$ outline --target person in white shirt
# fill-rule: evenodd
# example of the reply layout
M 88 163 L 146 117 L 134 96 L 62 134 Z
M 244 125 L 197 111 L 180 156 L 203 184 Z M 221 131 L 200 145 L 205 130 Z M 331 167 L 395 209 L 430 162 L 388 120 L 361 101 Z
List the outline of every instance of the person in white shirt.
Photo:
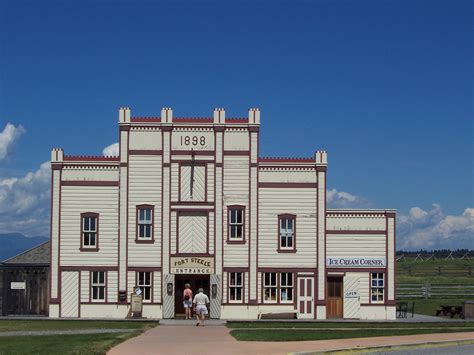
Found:
M 194 311 L 196 315 L 197 322 L 196 326 L 203 325 L 204 325 L 204 321 L 205 317 L 208 313 L 208 309 L 207 306 L 208 306 L 210 302 L 208 296 L 203 292 L 203 288 L 198 288 L 198 292 L 195 296 L 193 301 Z

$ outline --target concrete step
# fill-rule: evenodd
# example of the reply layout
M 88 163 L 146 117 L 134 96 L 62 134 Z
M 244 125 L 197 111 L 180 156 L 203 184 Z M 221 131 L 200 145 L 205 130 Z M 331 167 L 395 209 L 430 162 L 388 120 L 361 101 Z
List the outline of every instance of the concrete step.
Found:
M 195 326 L 197 322 L 196 319 L 189 320 L 181 319 L 163 319 L 159 321 L 160 326 Z M 205 326 L 221 326 L 226 324 L 227 322 L 226 320 L 214 319 L 207 319 L 204 323 Z

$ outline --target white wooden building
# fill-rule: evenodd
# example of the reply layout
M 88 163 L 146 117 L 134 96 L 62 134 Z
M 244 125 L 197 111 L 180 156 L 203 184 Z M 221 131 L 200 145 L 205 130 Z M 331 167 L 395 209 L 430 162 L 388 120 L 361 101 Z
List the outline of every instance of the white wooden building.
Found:
M 183 313 L 182 294 L 185 282 L 191 283 L 193 289 L 204 287 L 211 301 L 210 317 L 227 319 L 256 319 L 264 313 L 294 313 L 301 319 L 345 318 L 350 319 L 395 319 L 395 210 L 331 210 L 326 208 L 327 152 L 319 150 L 309 158 L 269 158 L 259 156 L 260 110 L 251 108 L 247 118 L 226 118 L 224 109 L 215 109 L 212 118 L 175 118 L 170 108 L 162 109 L 160 117 L 131 117 L 130 109 L 122 107 L 119 111 L 120 153 L 118 157 L 64 155 L 62 149 L 52 149 L 51 288 L 50 317 L 75 318 L 103 317 L 125 318 L 130 308 L 130 296 L 136 286 L 143 290 L 144 316 L 151 318 L 173 318 Z

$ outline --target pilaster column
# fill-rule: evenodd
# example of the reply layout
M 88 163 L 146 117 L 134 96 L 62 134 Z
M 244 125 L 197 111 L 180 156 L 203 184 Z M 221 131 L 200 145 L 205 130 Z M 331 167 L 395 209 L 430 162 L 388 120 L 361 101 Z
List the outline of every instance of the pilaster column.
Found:
M 316 319 L 326 319 L 326 183 L 327 161 L 327 153 L 324 151 L 316 151 L 315 156 L 318 188 L 317 195 L 317 277 L 318 287 L 317 287 L 316 310 Z

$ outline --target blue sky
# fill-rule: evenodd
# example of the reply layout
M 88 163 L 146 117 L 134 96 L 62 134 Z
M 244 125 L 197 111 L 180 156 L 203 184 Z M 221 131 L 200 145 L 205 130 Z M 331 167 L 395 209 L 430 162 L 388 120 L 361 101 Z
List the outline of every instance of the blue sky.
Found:
M 335 207 L 396 208 L 412 230 L 415 224 L 444 223 L 448 217 L 465 218 L 461 244 L 472 244 L 474 210 L 473 195 L 473 10 L 471 1 L 236 1 L 232 2 L 212 1 L 3 1 L 0 6 L 0 133 L 9 122 L 16 128 L 23 127 L 9 146 L 4 159 L 0 159 L 0 179 L 21 179 L 29 172 L 35 173 L 49 158 L 51 147 L 63 147 L 67 154 L 101 154 L 103 148 L 117 141 L 117 108 L 130 105 L 135 116 L 158 115 L 162 106 L 173 107 L 176 116 L 210 116 L 214 107 L 225 107 L 229 116 L 246 116 L 249 106 L 262 109 L 261 154 L 280 156 L 311 156 L 316 149 L 326 149 L 329 155 L 328 189 L 334 189 Z M 15 193 L 12 183 L 8 195 Z M 28 232 L 34 234 L 34 223 Z

